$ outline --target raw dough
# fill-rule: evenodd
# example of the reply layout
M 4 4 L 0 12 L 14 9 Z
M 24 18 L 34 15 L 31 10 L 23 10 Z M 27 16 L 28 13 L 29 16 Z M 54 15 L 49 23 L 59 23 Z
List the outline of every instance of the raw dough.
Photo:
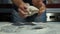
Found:
M 26 4 L 27 6 L 28 14 L 26 15 L 30 16 L 36 13 L 38 13 L 39 9 L 35 7 L 30 5 L 28 3 Z

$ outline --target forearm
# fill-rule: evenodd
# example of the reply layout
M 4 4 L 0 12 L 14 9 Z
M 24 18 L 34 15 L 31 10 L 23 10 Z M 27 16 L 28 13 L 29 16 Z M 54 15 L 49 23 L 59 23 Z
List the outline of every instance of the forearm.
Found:
M 23 0 L 12 0 L 12 1 L 15 5 L 19 7 L 20 5 L 24 3 Z

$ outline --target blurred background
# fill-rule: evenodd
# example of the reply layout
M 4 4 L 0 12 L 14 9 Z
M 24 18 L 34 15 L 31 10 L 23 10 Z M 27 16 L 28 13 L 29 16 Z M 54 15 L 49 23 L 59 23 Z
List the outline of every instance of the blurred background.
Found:
M 11 15 L 12 10 L 13 11 L 11 7 L 10 9 L 11 6 L 10 5 L 12 4 L 11 0 L 0 0 L 0 22 L 4 22 L 11 21 L 11 16 L 10 18 Z
M 46 0 L 46 7 L 47 7 L 46 11 L 47 21 L 50 22 L 60 22 L 60 0 Z

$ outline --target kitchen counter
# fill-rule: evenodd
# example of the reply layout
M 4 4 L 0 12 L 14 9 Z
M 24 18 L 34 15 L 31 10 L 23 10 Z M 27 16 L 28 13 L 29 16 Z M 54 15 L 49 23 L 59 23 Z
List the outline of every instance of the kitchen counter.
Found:
M 28 25 L 16 26 L 11 24 L 13 23 L 7 22 L 0 22 L 0 34 L 60 34 L 60 22 L 49 22 L 45 23 L 39 22 L 41 23 L 35 23 L 36 25 L 31 26 L 33 25 Z

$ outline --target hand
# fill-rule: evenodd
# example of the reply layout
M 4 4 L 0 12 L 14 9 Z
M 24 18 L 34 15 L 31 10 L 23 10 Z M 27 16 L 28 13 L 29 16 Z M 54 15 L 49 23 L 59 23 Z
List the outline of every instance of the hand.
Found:
M 44 3 L 42 3 L 40 8 L 39 9 L 38 16 L 40 16 L 44 11 L 45 13 L 46 7 Z
M 18 9 L 19 13 L 19 14 L 22 18 L 26 18 L 27 16 L 28 10 L 27 12 L 27 7 L 25 3 L 22 4 L 21 3 Z

